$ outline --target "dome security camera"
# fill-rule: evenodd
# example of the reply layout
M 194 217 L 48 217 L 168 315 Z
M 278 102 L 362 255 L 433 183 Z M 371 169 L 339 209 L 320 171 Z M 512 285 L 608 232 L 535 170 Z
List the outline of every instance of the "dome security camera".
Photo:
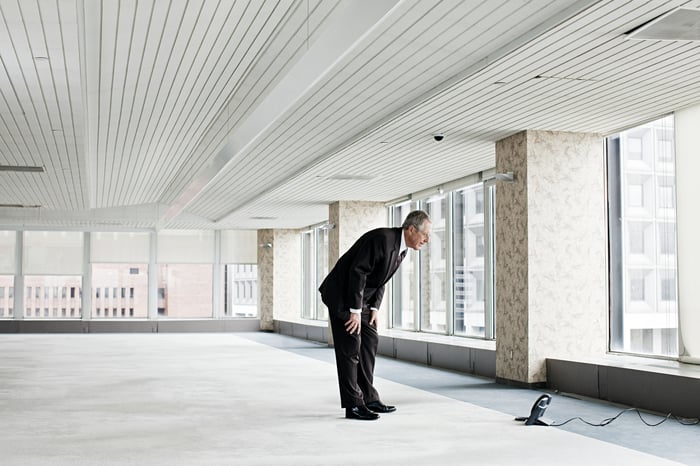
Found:
M 444 134 L 438 133 L 433 135 L 434 140 L 438 142 L 442 141 L 444 138 Z

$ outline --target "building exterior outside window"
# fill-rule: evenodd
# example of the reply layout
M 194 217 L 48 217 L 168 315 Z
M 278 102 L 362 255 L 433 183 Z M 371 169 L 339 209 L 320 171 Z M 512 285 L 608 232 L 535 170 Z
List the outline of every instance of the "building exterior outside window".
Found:
M 610 349 L 617 351 L 674 357 L 678 355 L 678 324 L 676 258 L 674 122 L 672 115 L 634 128 L 608 138 L 608 173 L 610 200 L 609 216 L 611 261 L 611 286 Z
M 24 302 L 25 310 L 24 319 L 40 319 L 44 318 L 57 319 L 78 319 L 82 317 L 82 277 L 69 275 L 65 276 L 57 275 L 28 275 L 24 277 L 25 285 L 25 298 Z M 62 293 L 58 296 L 52 292 L 54 288 L 62 289 Z
M 405 202 L 389 207 L 389 215 L 394 226 L 399 226 L 410 211 L 417 208 L 428 211 L 433 224 L 430 241 L 419 254 L 410 254 L 392 280 L 392 327 L 400 329 L 490 339 L 494 339 L 495 325 L 493 306 L 493 257 L 492 249 L 494 230 L 492 225 L 493 215 L 492 211 L 494 190 L 490 183 L 475 182 L 466 186 L 416 202 Z
M 159 317 L 176 318 L 212 318 L 213 268 L 211 264 L 159 264 L 158 283 L 158 290 L 163 289 L 162 296 L 159 291 L 158 308 Z
M 144 319 L 148 317 L 148 264 L 92 263 L 92 277 L 93 297 L 92 301 L 93 317 L 98 318 L 129 318 Z M 119 290 L 116 297 L 109 293 L 108 289 Z M 113 310 L 117 309 L 116 316 Z
M 10 275 L 0 275 L 0 319 L 7 318 L 12 318 L 14 315 L 14 276 Z
M 257 264 L 226 264 L 223 268 L 224 285 L 223 289 L 224 301 L 224 308 L 225 316 L 230 317 L 258 317 L 258 311 L 257 303 L 258 297 L 258 275 Z

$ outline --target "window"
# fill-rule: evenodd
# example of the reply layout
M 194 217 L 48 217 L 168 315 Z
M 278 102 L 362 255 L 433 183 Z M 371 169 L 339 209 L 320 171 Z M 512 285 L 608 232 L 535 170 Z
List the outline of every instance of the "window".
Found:
M 636 222 L 628 222 L 628 231 L 629 241 L 628 248 L 630 254 L 645 254 L 645 229 L 646 225 L 644 223 Z
M 97 299 L 93 304 L 96 317 L 100 316 L 99 309 L 112 303 L 122 306 L 128 306 L 136 311 L 128 317 L 148 318 L 148 274 L 132 274 L 131 270 L 135 268 L 148 270 L 148 264 L 99 263 L 91 263 L 92 273 L 92 281 L 96 291 L 96 297 L 100 298 L 102 290 L 116 289 L 120 290 L 120 298 L 109 300 L 109 294 L 104 295 L 106 299 Z M 110 318 L 109 312 L 104 312 L 101 317 Z M 129 292 L 128 299 L 126 296 L 128 288 Z
M 25 317 L 46 318 L 55 316 L 48 310 L 53 307 L 57 310 L 59 306 L 71 306 L 75 309 L 73 317 L 80 317 L 82 304 L 79 292 L 82 285 L 82 276 L 58 275 L 26 275 L 24 280 L 26 292 L 25 305 L 28 309 L 34 308 L 34 313 L 26 312 Z M 41 290 L 52 290 L 60 288 L 64 291 L 60 298 L 53 297 L 53 293 L 48 293 L 49 299 Z M 31 289 L 35 289 L 33 295 Z M 70 295 L 67 290 L 71 290 Z M 68 317 L 64 315 L 62 317 Z
M 432 222 L 432 234 L 429 244 L 423 247 L 420 254 L 409 255 L 392 281 L 392 324 L 395 328 L 490 339 L 494 338 L 495 330 L 493 287 L 493 222 L 494 190 L 492 184 L 477 182 L 476 178 L 474 184 L 415 203 L 408 202 L 391 206 L 389 214 L 394 226 L 400 225 L 409 211 L 419 207 L 430 214 Z
M 417 325 L 418 321 L 417 317 L 419 312 L 419 295 L 418 282 L 416 273 L 420 259 L 419 255 L 410 253 L 406 257 L 398 270 L 393 277 L 391 282 L 392 292 L 392 327 L 407 330 L 418 330 Z M 390 219 L 394 226 L 401 226 L 408 213 L 417 207 L 411 202 L 405 202 L 391 207 L 389 213 Z
M 659 253 L 663 255 L 668 255 L 675 256 L 676 250 L 676 245 L 675 224 L 668 224 L 660 223 L 659 226 L 658 236 L 659 240 Z
M 447 240 L 446 242 L 448 222 L 447 216 L 448 210 L 447 202 L 448 196 L 442 195 L 427 200 L 422 203 L 422 207 L 430 216 L 432 223 L 432 232 L 429 243 L 420 250 L 420 270 L 421 278 L 420 283 L 421 287 L 420 294 L 421 298 L 420 305 L 421 313 L 420 330 L 426 332 L 447 333 L 447 309 L 449 297 L 447 293 L 447 287 L 443 286 L 447 281 Z
M 669 277 L 667 278 L 661 278 L 661 300 L 666 301 L 676 301 L 676 288 L 675 277 Z
M 14 296 L 14 275 L 9 275 L 0 274 L 0 309 L 2 309 L 2 313 L 0 314 L 0 318 L 8 318 L 12 317 L 12 312 Z
M 644 290 L 645 282 L 643 277 L 636 278 L 630 278 L 630 301 L 645 301 L 645 294 Z
M 159 264 L 158 278 L 159 298 L 158 306 L 160 315 L 164 317 L 177 318 L 205 318 L 212 317 L 212 300 L 213 266 L 209 264 Z
M 223 266 L 223 282 L 224 280 L 223 294 L 225 315 L 231 317 L 258 317 L 257 298 L 257 264 L 227 264 Z
M 642 207 L 644 204 L 643 185 L 639 184 L 630 184 L 628 187 L 628 201 L 627 205 L 630 207 Z
M 327 307 L 322 303 L 318 289 L 321 283 L 329 271 L 328 240 L 330 225 L 326 223 L 312 228 L 301 233 L 302 251 L 302 317 L 306 319 L 319 320 L 328 320 Z
M 667 356 L 678 356 L 678 312 L 676 300 L 676 252 L 674 143 L 673 138 L 673 117 L 669 116 L 607 138 L 609 211 L 610 275 L 610 348 L 615 351 Z
M 493 338 L 495 330 L 492 325 L 493 319 L 490 300 L 486 301 L 486 266 L 488 261 L 485 231 L 492 231 L 485 225 L 484 192 L 489 196 L 494 188 L 477 184 L 454 192 L 453 219 L 454 249 L 453 258 L 455 282 L 454 293 L 454 334 L 475 337 L 484 337 Z M 489 328 L 488 335 L 485 328 Z M 488 205 L 493 205 L 491 200 Z

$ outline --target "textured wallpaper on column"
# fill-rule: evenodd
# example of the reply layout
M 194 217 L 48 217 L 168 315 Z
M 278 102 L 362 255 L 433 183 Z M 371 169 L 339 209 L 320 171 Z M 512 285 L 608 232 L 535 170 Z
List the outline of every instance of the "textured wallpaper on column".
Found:
M 274 234 L 274 285 L 274 299 L 273 312 L 274 318 L 289 321 L 295 321 L 301 319 L 301 242 L 299 230 L 285 229 L 275 229 Z
M 386 209 L 384 203 L 377 202 L 355 201 L 339 201 L 339 222 L 335 224 L 339 235 L 339 251 L 341 255 L 364 233 L 372 229 L 387 226 L 387 218 Z
M 271 245 L 271 247 L 258 247 L 258 261 L 259 311 L 262 330 L 273 330 L 273 319 L 294 320 L 300 318 L 300 295 L 301 291 L 300 254 L 299 230 L 278 230 L 264 229 L 258 231 L 258 245 Z
M 269 244 L 274 246 L 274 230 L 268 229 L 258 230 L 258 250 L 257 254 L 258 272 L 258 281 L 259 313 L 262 330 L 272 330 L 274 297 L 273 293 L 274 287 L 274 253 L 273 248 L 269 248 L 261 247 L 261 245 Z
M 528 172 L 529 270 L 530 358 L 529 381 L 545 381 L 545 357 L 585 358 L 603 355 L 606 351 L 607 305 L 607 245 L 604 174 L 604 154 L 601 136 L 593 134 L 528 131 Z
M 521 132 L 496 143 L 496 173 L 514 172 L 516 179 L 514 183 L 497 182 L 496 187 L 496 343 L 496 377 L 510 380 L 527 381 L 528 353 L 528 255 L 527 167 L 526 163 L 527 149 L 526 133 Z
M 329 270 L 334 266 L 340 256 L 365 232 L 375 228 L 386 227 L 386 208 L 384 203 L 361 201 L 340 201 L 329 205 L 329 222 L 334 224 L 335 228 L 329 232 Z M 385 304 L 383 304 L 381 311 L 385 309 Z M 382 315 L 386 318 L 386 311 Z M 386 319 L 381 319 L 382 324 Z

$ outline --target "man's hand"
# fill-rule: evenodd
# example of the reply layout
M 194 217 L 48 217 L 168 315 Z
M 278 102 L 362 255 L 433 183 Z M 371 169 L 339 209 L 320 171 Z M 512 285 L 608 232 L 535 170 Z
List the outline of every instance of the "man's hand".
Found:
M 371 312 L 369 321 L 369 325 L 374 327 L 376 330 L 377 326 L 377 318 L 378 312 L 376 309 L 372 309 Z
M 351 334 L 355 333 L 360 334 L 361 326 L 361 314 L 357 313 L 350 313 L 350 317 L 348 321 L 346 321 L 345 326 L 347 332 Z

